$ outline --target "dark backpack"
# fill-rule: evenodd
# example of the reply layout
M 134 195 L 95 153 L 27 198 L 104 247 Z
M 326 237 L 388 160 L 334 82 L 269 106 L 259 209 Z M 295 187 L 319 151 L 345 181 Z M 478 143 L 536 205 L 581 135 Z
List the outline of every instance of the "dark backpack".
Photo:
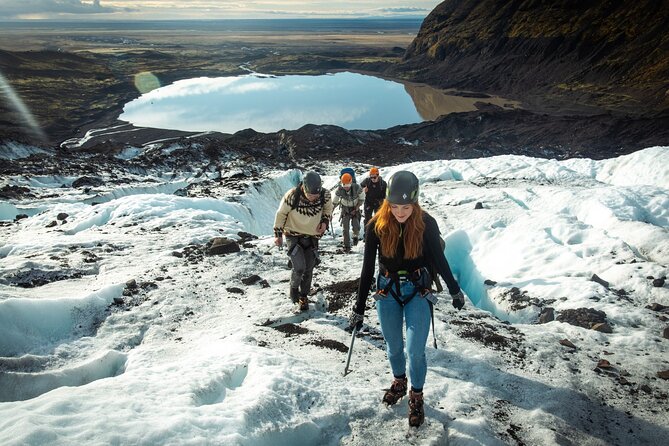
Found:
M 346 173 L 350 174 L 352 178 L 353 182 L 353 183 L 357 183 L 354 169 L 349 167 L 341 169 L 340 174 L 340 178 Z

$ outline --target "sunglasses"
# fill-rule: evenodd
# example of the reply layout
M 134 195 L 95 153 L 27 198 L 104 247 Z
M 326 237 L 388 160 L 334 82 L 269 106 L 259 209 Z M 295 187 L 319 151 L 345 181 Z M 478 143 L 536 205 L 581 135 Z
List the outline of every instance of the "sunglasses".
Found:
M 374 179 L 378 178 L 378 175 L 370 175 L 370 179 Z

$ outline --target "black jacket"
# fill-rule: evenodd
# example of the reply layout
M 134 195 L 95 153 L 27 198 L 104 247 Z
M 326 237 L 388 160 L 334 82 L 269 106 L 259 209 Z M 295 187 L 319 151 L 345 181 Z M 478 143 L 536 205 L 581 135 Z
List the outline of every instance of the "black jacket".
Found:
M 408 271 L 414 271 L 423 267 L 427 267 L 432 264 L 445 281 L 451 295 L 458 293 L 460 288 L 452 273 L 449 265 L 441 249 L 438 226 L 436 220 L 423 210 L 425 225 L 425 230 L 423 236 L 423 254 L 417 258 L 409 260 L 403 258 L 404 254 L 404 248 L 403 239 L 400 239 L 396 255 L 392 258 L 384 257 L 380 251 L 380 240 L 372 225 L 368 228 L 367 238 L 365 244 L 363 263 L 356 304 L 354 310 L 357 314 L 364 314 L 365 304 L 374 275 L 376 258 L 378 253 L 380 264 L 389 271 L 394 272 L 403 270 Z
M 365 187 L 369 188 L 368 189 L 365 196 L 365 207 L 372 207 L 377 208 L 385 198 L 386 194 L 387 184 L 381 177 L 376 183 L 372 181 L 368 176 L 362 182 L 360 185 L 364 188 Z

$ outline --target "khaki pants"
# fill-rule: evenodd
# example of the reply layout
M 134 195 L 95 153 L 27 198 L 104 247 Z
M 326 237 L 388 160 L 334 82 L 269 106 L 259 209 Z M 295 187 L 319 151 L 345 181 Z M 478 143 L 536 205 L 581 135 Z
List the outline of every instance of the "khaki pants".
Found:
M 350 249 L 351 244 L 350 237 L 350 230 L 352 225 L 353 233 L 353 237 L 357 239 L 359 234 L 360 228 L 360 210 L 353 208 L 349 208 L 343 207 L 341 211 L 341 216 L 343 236 L 344 246 L 345 249 Z M 353 211 L 355 211 L 355 215 L 353 215 Z

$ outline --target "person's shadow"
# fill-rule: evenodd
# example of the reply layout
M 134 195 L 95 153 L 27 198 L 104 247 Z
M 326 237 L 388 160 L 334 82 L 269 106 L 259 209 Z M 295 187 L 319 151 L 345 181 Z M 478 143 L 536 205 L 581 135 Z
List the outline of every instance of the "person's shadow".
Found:
M 427 349 L 428 361 L 428 384 L 439 380 L 431 381 L 429 374 L 434 373 L 443 377 L 458 380 L 484 388 L 485 395 L 494 395 L 485 401 L 469 393 L 463 394 L 472 399 L 461 402 L 472 406 L 497 404 L 500 408 L 497 412 L 512 411 L 514 407 L 532 412 L 533 418 L 527 421 L 536 424 L 537 420 L 542 420 L 542 426 L 548 432 L 552 431 L 555 438 L 546 442 L 561 444 L 618 444 L 622 446 L 645 444 L 669 444 L 669 426 L 650 422 L 634 415 L 634 407 L 615 408 L 600 400 L 594 391 L 588 396 L 587 382 L 583 381 L 585 390 L 581 392 L 565 387 L 555 387 L 524 377 L 500 370 L 490 363 L 472 358 L 453 351 Z M 482 277 L 471 257 L 472 246 L 466 231 L 454 231 L 446 237 L 446 253 L 451 267 L 461 286 L 474 305 L 500 318 L 508 320 L 513 318 L 501 311 L 489 297 Z M 451 422 L 445 412 L 435 409 L 427 409 L 425 413 L 448 426 Z M 449 392 L 445 385 L 442 389 L 429 389 L 437 398 L 446 396 Z M 495 413 L 492 408 L 483 415 Z M 520 426 L 527 429 L 532 426 Z M 531 281 L 537 283 L 541 279 Z
M 553 431 L 554 439 L 546 439 L 547 443 L 566 444 L 616 444 L 621 446 L 647 444 L 660 445 L 669 443 L 669 426 L 650 422 L 634 415 L 634 408 L 616 408 L 600 400 L 598 396 L 563 387 L 556 387 L 499 369 L 490 363 L 469 357 L 453 351 L 428 349 L 428 383 L 435 383 L 443 380 L 429 377 L 430 373 L 454 381 L 462 381 L 463 385 L 481 387 L 485 400 L 469 391 L 461 394 L 471 395 L 471 399 L 459 403 L 476 406 L 500 404 L 511 412 L 516 407 L 532 413 L 531 425 L 514 422 L 524 429 L 544 428 L 546 432 Z M 429 391 L 437 397 L 447 395 L 450 387 L 458 384 L 451 384 L 441 389 L 434 388 Z M 437 419 L 447 418 L 443 412 L 434 409 L 425 413 Z M 493 415 L 495 408 L 483 409 L 482 416 Z M 442 419 L 445 426 L 451 424 L 450 420 Z M 495 424 L 489 424 L 492 430 Z M 540 420 L 541 426 L 535 425 Z

